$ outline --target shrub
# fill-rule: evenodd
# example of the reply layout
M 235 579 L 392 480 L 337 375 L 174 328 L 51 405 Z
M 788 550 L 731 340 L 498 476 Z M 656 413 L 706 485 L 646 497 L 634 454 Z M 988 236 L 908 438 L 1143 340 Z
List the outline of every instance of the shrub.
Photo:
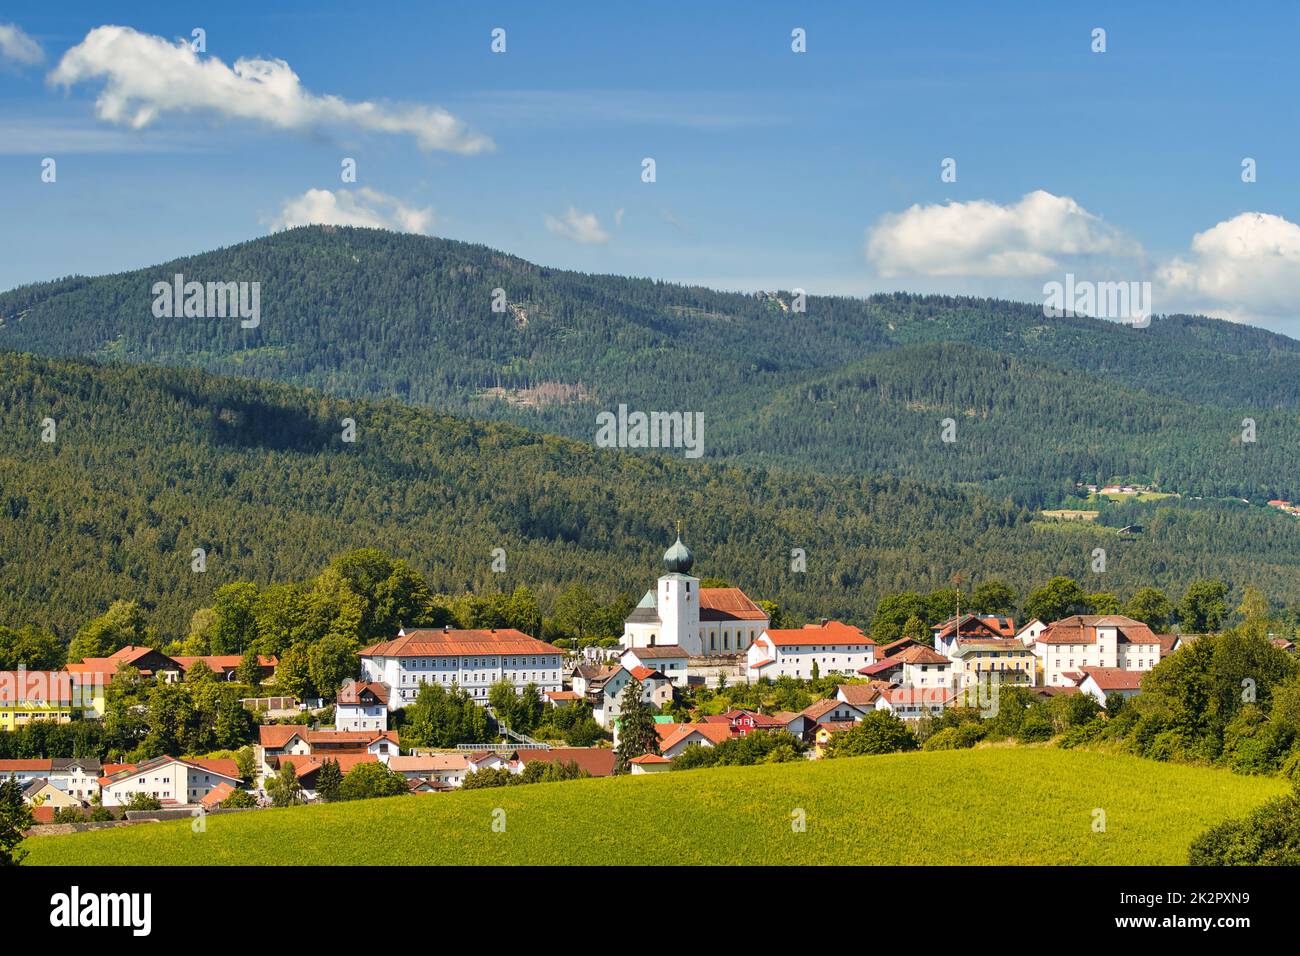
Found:
M 930 751 L 964 749 L 973 748 L 984 736 L 984 728 L 980 725 L 973 722 L 941 729 L 926 741 L 923 750 Z
M 1016 739 L 1022 743 L 1040 742 L 1050 740 L 1053 735 L 1054 728 L 1051 719 L 1040 709 L 1035 709 L 1026 714 L 1016 734 Z
M 915 736 L 899 718 L 884 711 L 873 711 L 849 730 L 833 735 L 827 747 L 825 756 L 833 758 L 851 756 L 884 754 L 918 749 Z
M 1265 804 L 1244 818 L 1228 821 L 1208 830 L 1194 841 L 1189 850 L 1188 863 L 1195 866 L 1234 866 L 1247 865 L 1300 866 L 1300 793 L 1293 793 Z

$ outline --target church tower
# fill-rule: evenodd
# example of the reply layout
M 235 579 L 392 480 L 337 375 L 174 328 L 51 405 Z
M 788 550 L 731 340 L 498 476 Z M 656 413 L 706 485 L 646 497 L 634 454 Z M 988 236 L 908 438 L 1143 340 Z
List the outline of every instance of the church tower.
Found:
M 663 558 L 667 572 L 658 579 L 657 606 L 662 632 L 659 643 L 679 646 L 690 655 L 697 656 L 703 654 L 699 633 L 700 608 L 699 599 L 699 579 L 688 574 L 693 566 L 693 555 L 681 540 L 680 533 L 675 542 L 665 553 Z

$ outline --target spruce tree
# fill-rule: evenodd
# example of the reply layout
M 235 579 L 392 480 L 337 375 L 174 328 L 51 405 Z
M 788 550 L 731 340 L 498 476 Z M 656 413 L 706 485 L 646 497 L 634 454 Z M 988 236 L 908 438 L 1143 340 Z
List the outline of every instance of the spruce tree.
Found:
M 616 751 L 615 774 L 629 773 L 629 764 L 632 759 L 647 754 L 659 754 L 659 744 L 652 713 L 648 705 L 643 700 L 643 686 L 639 680 L 632 678 L 622 692 L 622 708 L 620 722 L 619 742 Z

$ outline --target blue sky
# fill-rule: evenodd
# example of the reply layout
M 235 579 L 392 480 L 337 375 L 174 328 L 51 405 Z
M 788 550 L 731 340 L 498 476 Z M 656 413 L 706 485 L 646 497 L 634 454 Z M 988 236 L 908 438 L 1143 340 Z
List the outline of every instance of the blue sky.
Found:
M 1300 119 L 1295 49 L 1300 35 L 1300 5 L 1129 4 L 768 4 L 412 4 L 403 12 L 368 4 L 133 4 L 109 17 L 99 4 L 17 2 L 0 16 L 40 47 L 40 60 L 0 41 L 0 206 L 4 211 L 0 288 L 61 275 L 117 271 L 264 235 L 277 226 L 343 209 L 416 231 L 483 243 L 553 266 L 656 277 L 728 288 L 794 288 L 853 295 L 896 289 L 994 294 L 1035 301 L 1045 280 L 1063 275 L 1154 281 L 1156 312 L 1196 309 L 1300 334 Z M 297 76 L 308 107 L 285 117 L 273 96 L 234 111 L 199 89 L 241 58 L 282 59 Z M 408 129 L 388 132 L 357 116 L 371 108 L 401 125 L 412 109 L 447 111 L 457 131 L 433 145 Z M 198 26 L 206 30 L 206 51 L 192 58 L 216 69 L 170 76 L 150 58 Z M 88 50 L 92 32 L 113 24 L 137 32 L 138 46 Z M 114 83 L 129 105 L 116 116 L 96 101 Z M 343 157 L 357 160 L 357 183 L 339 180 Z M 347 101 L 341 119 L 318 104 L 325 95 Z M 57 161 L 57 182 L 41 182 L 41 159 Z M 506 30 L 506 53 L 490 52 L 491 30 Z M 795 27 L 807 30 L 807 53 L 790 50 Z M 655 158 L 657 181 L 641 182 L 642 158 Z M 956 182 L 940 181 L 943 159 L 957 160 Z M 1095 27 L 1106 29 L 1106 52 L 1090 50 Z M 1257 161 L 1257 181 L 1241 181 L 1246 156 Z

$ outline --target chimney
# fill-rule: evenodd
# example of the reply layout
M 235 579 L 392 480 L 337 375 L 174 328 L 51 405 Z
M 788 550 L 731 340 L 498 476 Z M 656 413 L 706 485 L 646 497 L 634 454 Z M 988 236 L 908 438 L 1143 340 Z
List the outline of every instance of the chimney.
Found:
M 444 633 L 449 633 L 450 631 L 450 625 L 448 624 L 444 624 Z
M 825 627 L 829 622 L 828 618 L 822 617 L 824 618 L 820 618 L 820 626 Z

